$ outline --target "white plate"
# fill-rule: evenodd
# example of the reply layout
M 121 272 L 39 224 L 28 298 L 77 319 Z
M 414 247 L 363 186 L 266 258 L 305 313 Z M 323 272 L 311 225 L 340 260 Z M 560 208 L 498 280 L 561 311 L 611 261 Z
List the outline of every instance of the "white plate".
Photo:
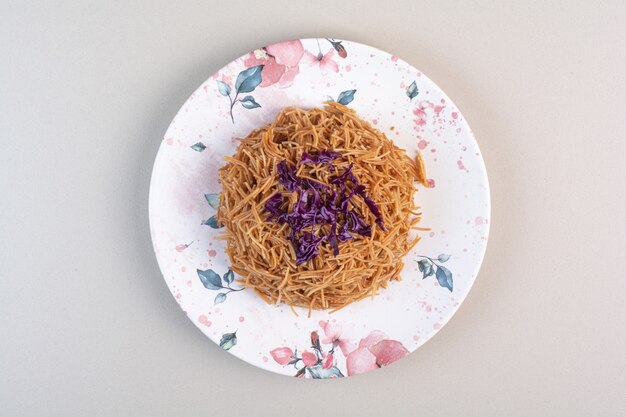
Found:
M 429 79 L 415 68 L 394 56 L 371 47 L 353 42 L 322 39 L 305 39 L 275 44 L 252 52 L 232 62 L 214 74 L 191 95 L 173 120 L 163 140 L 155 161 L 150 190 L 150 224 L 155 253 L 168 286 L 185 313 L 209 338 L 239 358 L 269 371 L 308 378 L 321 378 L 352 375 L 385 366 L 413 351 L 432 337 L 454 314 L 472 286 L 485 252 L 489 227 L 490 200 L 487 176 L 478 146 L 465 119 L 449 98 Z M 236 137 L 244 137 L 252 130 L 272 121 L 277 113 L 286 106 L 312 107 L 321 105 L 329 97 L 346 103 L 411 155 L 421 150 L 435 187 L 427 189 L 421 186 L 415 197 L 424 212 L 421 225 L 432 229 L 422 233 L 423 239 L 405 259 L 402 281 L 393 283 L 377 297 L 355 303 L 333 314 L 315 310 L 309 319 L 304 309 L 296 317 L 286 305 L 270 306 L 249 290 L 235 291 L 214 289 L 216 284 L 204 286 L 197 270 L 213 276 L 218 285 L 242 288 L 236 280 L 230 284 L 229 265 L 223 242 L 216 239 L 220 231 L 204 223 L 211 223 L 216 211 L 209 203 L 220 190 L 216 175 L 224 157 L 235 152 Z M 423 269 L 444 267 L 438 273 L 424 278 L 417 261 L 422 261 Z M 237 77 L 247 86 L 235 99 Z M 317 335 L 320 340 L 319 352 L 310 346 Z M 236 100 L 231 113 L 231 100 Z

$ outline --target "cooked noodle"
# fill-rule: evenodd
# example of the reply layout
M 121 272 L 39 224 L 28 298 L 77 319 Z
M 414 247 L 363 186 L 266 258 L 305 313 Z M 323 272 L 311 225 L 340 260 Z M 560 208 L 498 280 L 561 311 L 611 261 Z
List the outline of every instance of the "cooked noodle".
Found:
M 234 155 L 226 158 L 227 164 L 220 169 L 221 193 L 218 219 L 225 227 L 223 236 L 232 265 L 231 269 L 241 276 L 245 286 L 252 289 L 268 303 L 281 303 L 313 309 L 338 309 L 368 296 L 373 296 L 391 280 L 399 280 L 403 264 L 402 259 L 420 239 L 416 236 L 409 236 L 410 229 L 416 229 L 421 215 L 413 200 L 415 180 L 425 183 L 423 164 L 419 158 L 415 162 L 382 133 L 357 117 L 353 110 L 334 102 L 321 109 L 304 110 L 297 108 L 285 108 L 271 124 L 254 131 L 241 141 Z M 298 196 L 288 192 L 278 183 L 277 166 L 283 160 L 297 166 L 297 176 L 328 184 L 333 175 L 328 166 L 298 163 L 304 152 L 315 152 L 322 149 L 330 149 L 342 154 L 333 164 L 337 172 L 341 172 L 354 163 L 352 171 L 379 207 L 387 231 L 382 231 L 362 198 L 350 199 L 350 207 L 372 225 L 371 237 L 357 236 L 341 245 L 337 256 L 327 243 L 319 245 L 319 256 L 296 266 L 296 254 L 289 239 L 289 225 L 270 222 L 264 205 L 276 192 L 281 192 L 292 208 Z M 322 224 L 316 228 L 330 227 Z

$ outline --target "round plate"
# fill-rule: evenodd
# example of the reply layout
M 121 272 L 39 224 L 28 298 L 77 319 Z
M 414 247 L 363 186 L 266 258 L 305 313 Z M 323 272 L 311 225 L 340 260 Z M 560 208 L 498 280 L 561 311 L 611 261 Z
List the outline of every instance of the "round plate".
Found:
M 397 57 L 365 45 L 332 39 L 304 39 L 275 44 L 250 52 L 216 72 L 192 94 L 174 118 L 162 142 L 153 169 L 150 192 L 150 224 L 155 253 L 168 286 L 188 318 L 221 348 L 256 366 L 277 373 L 307 378 L 327 378 L 353 375 L 383 367 L 417 349 L 441 329 L 458 308 L 472 286 L 485 252 L 489 227 L 490 199 L 485 167 L 476 142 L 464 117 L 441 89 L 419 71 Z M 359 301 L 333 314 L 296 309 L 297 316 L 287 305 L 268 305 L 251 290 L 245 290 L 232 273 L 215 216 L 220 187 L 217 172 L 225 157 L 234 153 L 239 138 L 271 121 L 284 106 L 315 107 L 330 99 L 349 105 L 413 157 L 419 148 L 424 157 L 432 188 L 419 187 L 415 197 L 423 212 L 421 226 L 429 227 L 414 250 L 405 257 L 401 281 L 392 283 L 376 297 Z

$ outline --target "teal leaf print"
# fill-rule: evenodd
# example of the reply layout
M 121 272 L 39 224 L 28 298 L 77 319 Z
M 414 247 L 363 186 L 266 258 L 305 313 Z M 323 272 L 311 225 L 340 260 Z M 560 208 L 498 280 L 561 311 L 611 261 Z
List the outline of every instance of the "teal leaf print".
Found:
M 437 261 L 444 263 L 448 261 L 450 259 L 451 255 L 447 254 L 440 254 L 437 259 L 439 260 Z
M 225 293 L 219 293 L 215 298 L 214 303 L 215 305 L 223 303 L 227 298 L 227 294 Z
M 446 288 L 452 292 L 453 290 L 453 286 L 452 273 L 447 269 L 443 266 L 439 265 L 436 270 L 436 276 L 437 280 L 441 286 Z
M 251 109 L 261 107 L 254 99 L 252 96 L 249 95 L 244 97 L 241 101 L 242 106 L 247 109 Z
M 231 88 L 230 85 L 221 80 L 217 80 L 218 89 L 221 95 L 225 96 L 229 96 L 231 92 Z
M 214 305 L 220 304 L 226 301 L 228 293 L 243 291 L 245 288 L 234 288 L 230 286 L 234 281 L 234 273 L 232 270 L 228 270 L 223 277 L 223 281 L 217 273 L 211 269 L 203 271 L 198 269 L 197 272 L 199 277 L 205 288 L 216 291 L 223 290 L 226 291 L 217 294 L 214 300 Z
M 230 104 L 229 113 L 233 124 L 235 123 L 233 112 L 234 105 L 240 102 L 243 108 L 250 109 L 261 107 L 252 96 L 248 95 L 242 99 L 238 99 L 239 94 L 252 92 L 262 81 L 261 75 L 264 65 L 253 66 L 240 72 L 237 77 L 235 84 L 235 93 L 234 97 L 230 97 L 231 89 L 229 85 L 218 80 L 218 89 L 222 95 L 228 97 Z
M 304 368 L 299 369 L 294 376 L 294 377 L 298 378 L 303 377 L 305 373 L 307 368 L 302 367 Z
M 220 199 L 219 194 L 214 193 L 210 194 L 204 194 L 204 196 L 211 208 L 218 209 L 220 203 Z M 206 220 L 202 222 L 202 225 L 207 225 L 214 229 L 219 229 L 225 226 L 219 223 L 215 214 Z
M 419 271 L 423 274 L 423 279 L 424 279 L 434 274 L 440 286 L 446 288 L 452 292 L 453 290 L 453 277 L 452 272 L 440 264 L 447 262 L 452 256 L 448 254 L 440 254 L 437 258 L 433 258 L 422 255 L 418 255 L 421 259 L 417 262 Z
M 323 379 L 340 377 L 344 376 L 339 369 L 335 366 L 329 367 L 331 368 L 326 369 L 319 365 L 313 367 L 309 367 L 308 370 L 310 374 L 313 379 Z
M 218 221 L 216 216 L 215 215 L 208 218 L 204 223 L 203 221 L 203 225 L 207 225 L 214 229 L 218 229 L 224 227 Z
M 197 273 L 204 287 L 210 290 L 219 290 L 223 288 L 220 276 L 211 269 L 205 270 L 201 270 L 197 269 Z
M 232 333 L 227 333 L 223 334 L 221 339 L 220 342 L 220 347 L 225 350 L 229 350 L 237 344 L 237 341 L 236 332 Z
M 247 69 L 240 72 L 236 80 L 235 85 L 236 94 L 243 93 L 248 93 L 253 91 L 262 81 L 261 74 L 264 65 L 259 65 Z
M 429 261 L 425 260 L 427 259 L 423 259 L 419 261 L 418 262 L 418 267 L 419 271 L 423 273 L 428 265 L 430 265 Z
M 347 90 L 342 92 L 341 92 L 338 97 L 337 101 L 339 104 L 346 105 L 353 101 L 354 99 L 354 94 L 355 94 L 357 90 Z
M 229 270 L 224 274 L 223 279 L 227 284 L 229 284 L 233 283 L 234 279 L 234 274 L 232 270 Z
M 434 274 L 434 271 L 432 265 L 428 260 L 424 259 L 423 259 L 418 262 L 418 266 L 419 270 L 423 275 L 423 279 L 424 279 Z
M 406 90 L 406 94 L 409 98 L 411 100 L 419 94 L 419 90 L 418 89 L 415 81 L 413 81 Z
M 206 146 L 201 142 L 199 142 L 191 146 L 191 150 L 192 149 L 198 152 L 203 152 L 206 148 Z
M 212 208 L 217 210 L 219 206 L 220 201 L 219 196 L 219 194 L 205 194 L 204 196 L 208 203 Z

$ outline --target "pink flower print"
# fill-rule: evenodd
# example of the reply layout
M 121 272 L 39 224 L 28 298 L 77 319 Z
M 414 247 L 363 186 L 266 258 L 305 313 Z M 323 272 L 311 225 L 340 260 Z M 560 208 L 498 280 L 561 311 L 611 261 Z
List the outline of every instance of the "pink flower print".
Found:
M 382 340 L 369 348 L 370 352 L 372 352 L 376 358 L 376 362 L 378 366 L 385 366 L 398 360 L 403 358 L 409 354 L 408 350 L 399 341 L 391 340 Z
M 301 358 L 305 366 L 308 367 L 315 366 L 318 360 L 316 355 L 306 350 L 302 352 Z
M 272 350 L 270 353 L 274 360 L 279 364 L 284 366 L 290 363 L 294 357 L 294 353 L 292 349 L 287 347 L 282 347 Z
M 378 368 L 378 365 L 376 363 L 376 357 L 366 348 L 358 348 L 347 356 L 346 360 L 346 364 L 347 372 L 349 376 L 355 375 L 367 372 Z
M 345 338 L 341 338 L 341 327 L 334 322 L 330 321 L 320 321 L 319 324 L 322 329 L 323 329 L 325 336 L 324 340 L 323 338 L 321 343 L 328 344 L 332 343 L 334 348 L 336 346 L 340 348 L 345 357 L 352 351 L 354 347 L 351 341 Z
M 175 249 L 177 252 L 181 252 L 188 248 L 193 242 L 193 241 L 188 244 L 180 244 L 175 247 Z
M 310 66 L 319 66 L 322 75 L 327 75 L 328 71 L 334 72 L 338 72 L 338 64 L 332 59 L 336 50 L 332 49 L 323 56 L 320 51 L 319 55 L 315 55 L 309 51 L 305 51 L 302 60 L 303 64 L 307 64 Z
M 265 48 L 268 54 L 274 57 L 276 62 L 281 65 L 285 65 L 287 67 L 297 67 L 304 53 L 304 48 L 300 40 L 293 40 L 270 45 Z
M 324 332 L 325 338 L 321 342 L 325 344 L 333 343 L 333 341 L 339 339 L 341 332 L 341 327 L 335 323 L 330 321 L 320 321 L 319 324 Z
M 221 81 L 231 85 L 233 84 L 233 77 L 229 75 L 223 74 L 221 76 L 217 73 L 216 72 L 213 78 L 221 80 Z
M 369 348 L 379 342 L 387 338 L 386 333 L 385 335 L 382 331 L 376 330 L 374 330 L 366 337 L 362 339 L 359 343 L 359 348 Z
M 332 353 L 327 353 L 329 354 L 324 354 L 324 356 L 322 362 L 322 368 L 327 369 L 331 368 L 333 365 L 334 357 Z
M 408 350 L 398 341 L 388 339 L 386 335 L 382 332 L 375 330 L 366 337 L 361 340 L 358 348 L 351 352 L 346 359 L 346 363 L 348 375 L 354 375 L 362 373 L 384 366 L 386 366 L 408 355 Z
M 286 67 L 284 72 L 281 77 L 279 81 L 279 87 L 284 88 L 290 87 L 293 83 L 297 74 L 299 74 L 299 66 L 294 66 L 296 67 Z
M 265 87 L 276 84 L 280 87 L 285 88 L 291 86 L 296 76 L 299 72 L 299 63 L 304 53 L 304 49 L 302 43 L 298 40 L 275 44 L 250 53 L 244 60 L 245 67 L 252 67 L 258 65 L 264 65 L 262 73 L 262 78 L 261 87 Z
M 319 336 L 317 331 L 313 331 L 310 336 L 311 340 L 311 346 L 316 349 L 321 351 Z
M 258 58 L 256 52 L 251 52 L 248 57 L 244 61 L 244 65 L 247 67 L 253 67 L 259 65 L 264 65 L 261 76 L 263 81 L 258 85 L 261 87 L 266 87 L 278 83 L 285 72 L 285 66 L 276 63 L 275 59 L 270 58 L 267 54 Z M 260 53 L 265 53 L 262 49 Z

